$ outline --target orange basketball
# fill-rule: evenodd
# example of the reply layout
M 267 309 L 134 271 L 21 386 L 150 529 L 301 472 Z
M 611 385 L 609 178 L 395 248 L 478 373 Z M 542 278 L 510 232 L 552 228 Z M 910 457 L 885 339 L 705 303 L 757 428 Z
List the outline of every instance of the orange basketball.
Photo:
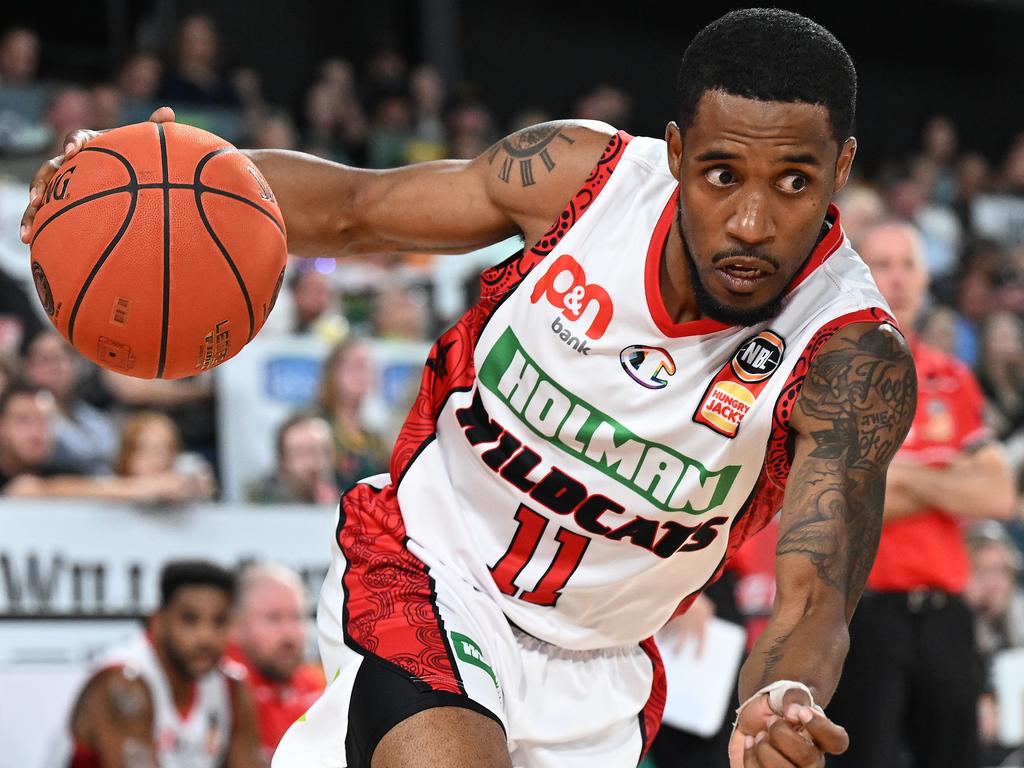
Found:
M 40 300 L 56 329 L 86 357 L 114 371 L 142 378 L 181 378 L 209 369 L 234 356 L 262 327 L 280 291 L 286 259 L 286 237 L 282 215 L 266 180 L 250 160 L 225 141 L 205 131 L 174 123 L 144 123 L 116 129 L 96 138 L 60 167 L 47 187 L 31 232 L 31 267 Z

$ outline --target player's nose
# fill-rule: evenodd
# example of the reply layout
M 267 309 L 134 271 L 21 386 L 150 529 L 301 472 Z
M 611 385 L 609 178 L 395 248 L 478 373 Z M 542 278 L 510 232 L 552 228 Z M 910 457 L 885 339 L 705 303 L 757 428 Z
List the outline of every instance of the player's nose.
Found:
M 762 191 L 752 191 L 739 199 L 735 208 L 726 224 L 726 234 L 731 238 L 745 245 L 756 245 L 765 243 L 775 238 L 776 228 L 767 197 Z

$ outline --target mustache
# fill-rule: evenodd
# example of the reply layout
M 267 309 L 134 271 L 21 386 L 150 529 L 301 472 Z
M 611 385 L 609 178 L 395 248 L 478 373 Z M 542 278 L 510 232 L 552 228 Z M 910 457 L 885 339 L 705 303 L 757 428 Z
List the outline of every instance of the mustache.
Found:
M 726 251 L 721 251 L 715 254 L 711 258 L 712 265 L 716 265 L 725 259 L 737 257 L 745 257 L 765 262 L 778 271 L 780 264 L 777 258 L 769 253 L 762 253 L 755 250 L 750 250 L 739 248 Z

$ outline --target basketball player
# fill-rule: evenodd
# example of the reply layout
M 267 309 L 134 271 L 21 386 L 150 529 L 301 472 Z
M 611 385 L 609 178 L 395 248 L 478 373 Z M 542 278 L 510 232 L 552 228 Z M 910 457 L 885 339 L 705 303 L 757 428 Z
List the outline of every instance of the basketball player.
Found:
M 428 358 L 419 397 L 397 441 L 387 476 L 368 478 L 343 496 L 319 617 L 321 651 L 330 685 L 322 698 L 284 735 L 274 766 L 613 768 L 638 764 L 659 724 L 665 680 L 651 635 L 716 577 L 727 557 L 781 508 L 776 611 L 741 672 L 739 721 L 729 744 L 732 766 L 811 766 L 847 748 L 847 733 L 820 711 L 836 686 L 848 642 L 847 627 L 877 547 L 887 466 L 911 423 L 916 395 L 913 361 L 866 268 L 845 239 L 832 197 L 846 183 L 854 157 L 855 68 L 844 48 L 826 29 L 792 12 L 756 9 L 731 12 L 697 34 L 682 58 L 674 120 L 661 140 L 631 136 L 601 123 L 564 121 L 523 128 L 472 161 L 443 161 L 387 171 L 363 171 L 285 150 L 248 153 L 268 180 L 285 215 L 291 252 L 315 256 L 384 252 L 469 250 L 521 233 L 526 249 L 482 274 L 482 299 L 439 339 Z M 29 224 L 52 169 L 44 167 L 30 189 Z M 68 136 L 70 154 L 95 134 L 82 130 Z M 165 107 L 152 120 L 173 119 Z
M 210 563 L 181 561 L 167 564 L 160 578 L 161 604 L 150 620 L 148 633 L 140 634 L 131 644 L 108 654 L 85 684 L 72 710 L 70 728 L 74 746 L 69 768 L 259 768 L 262 764 L 252 703 L 242 683 L 223 673 L 219 667 L 227 640 L 234 579 L 230 573 Z

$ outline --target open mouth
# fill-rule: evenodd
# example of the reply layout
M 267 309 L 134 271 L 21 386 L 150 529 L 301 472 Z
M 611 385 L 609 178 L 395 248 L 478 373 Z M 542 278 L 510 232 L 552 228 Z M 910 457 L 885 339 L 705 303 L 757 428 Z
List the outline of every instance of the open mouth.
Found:
M 728 289 L 734 293 L 749 294 L 757 290 L 773 275 L 775 270 L 769 265 L 758 260 L 750 259 L 726 259 L 715 268 Z

